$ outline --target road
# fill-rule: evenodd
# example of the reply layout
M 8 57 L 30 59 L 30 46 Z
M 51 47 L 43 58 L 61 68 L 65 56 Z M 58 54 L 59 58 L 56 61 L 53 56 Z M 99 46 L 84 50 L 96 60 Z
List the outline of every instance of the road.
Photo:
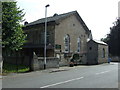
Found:
M 30 73 L 15 75 L 11 75 L 3 78 L 3 82 L 2 84 L 3 88 L 118 88 L 118 63 L 113 63 L 109 64 L 94 65 L 90 66 L 81 66 L 69 67 L 71 68 L 65 71 L 57 72 L 50 73 L 46 71 L 39 71 Z

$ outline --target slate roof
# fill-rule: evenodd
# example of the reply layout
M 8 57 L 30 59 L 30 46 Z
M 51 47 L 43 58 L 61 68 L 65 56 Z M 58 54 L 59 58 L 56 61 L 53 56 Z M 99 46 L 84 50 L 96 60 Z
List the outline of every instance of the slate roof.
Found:
M 66 13 L 54 16 L 48 17 L 47 18 L 47 22 L 55 21 L 70 15 L 76 12 L 74 11 L 72 12 Z M 26 26 L 38 24 L 43 23 L 45 23 L 45 18 L 41 18 L 43 19 L 39 19 L 30 23 L 29 22 Z
M 94 42 L 98 44 L 107 45 L 107 44 L 101 41 L 97 40 L 93 40 L 93 39 L 90 40 L 91 39 L 87 40 L 87 42 L 90 42 L 92 40 Z
M 49 17 L 47 17 L 47 22 L 52 22 L 52 21 L 56 22 L 58 20 L 63 19 L 73 14 L 76 15 L 76 16 L 82 25 L 85 30 L 89 32 L 90 32 L 88 28 L 80 16 L 77 11 L 74 11 L 66 13 L 53 16 Z M 29 23 L 26 25 L 24 26 L 32 26 L 33 25 L 45 23 L 45 18 L 41 18 L 43 19 L 39 19 L 30 23 Z
M 95 40 L 93 41 L 99 44 L 107 45 L 107 44 L 103 42 L 98 40 Z

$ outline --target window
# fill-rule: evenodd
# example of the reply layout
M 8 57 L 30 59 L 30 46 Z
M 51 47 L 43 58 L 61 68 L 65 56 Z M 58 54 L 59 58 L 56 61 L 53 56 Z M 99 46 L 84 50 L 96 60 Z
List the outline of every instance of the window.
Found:
M 65 52 L 70 52 L 70 36 L 67 34 L 64 39 L 65 48 Z
M 92 50 L 92 47 L 89 47 L 89 50 Z
M 103 47 L 102 53 L 102 57 L 105 58 L 105 49 Z
M 80 52 L 81 47 L 81 43 L 80 36 L 77 40 L 78 48 L 77 47 L 77 52 Z
M 75 24 L 72 25 L 75 26 Z
M 61 45 L 56 44 L 55 47 L 57 49 L 61 49 Z

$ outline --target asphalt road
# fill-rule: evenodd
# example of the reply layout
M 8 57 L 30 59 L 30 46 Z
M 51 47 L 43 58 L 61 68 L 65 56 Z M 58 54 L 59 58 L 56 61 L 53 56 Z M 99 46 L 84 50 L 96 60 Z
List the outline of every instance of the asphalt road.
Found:
M 3 78 L 2 83 L 2 87 L 5 88 L 118 88 L 118 64 L 116 63 L 113 63 L 109 64 L 105 64 L 89 66 L 80 66 L 72 67 L 68 69 L 65 71 L 49 73 L 48 71 L 39 71 L 30 73 L 15 75 L 11 75 Z

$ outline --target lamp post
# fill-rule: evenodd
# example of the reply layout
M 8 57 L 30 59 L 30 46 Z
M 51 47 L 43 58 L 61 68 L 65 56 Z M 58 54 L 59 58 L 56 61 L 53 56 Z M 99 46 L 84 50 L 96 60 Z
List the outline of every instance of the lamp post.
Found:
M 47 7 L 51 6 L 49 4 L 45 6 L 45 40 L 44 44 L 45 42 L 44 51 L 44 69 L 46 69 L 46 50 L 47 38 Z

